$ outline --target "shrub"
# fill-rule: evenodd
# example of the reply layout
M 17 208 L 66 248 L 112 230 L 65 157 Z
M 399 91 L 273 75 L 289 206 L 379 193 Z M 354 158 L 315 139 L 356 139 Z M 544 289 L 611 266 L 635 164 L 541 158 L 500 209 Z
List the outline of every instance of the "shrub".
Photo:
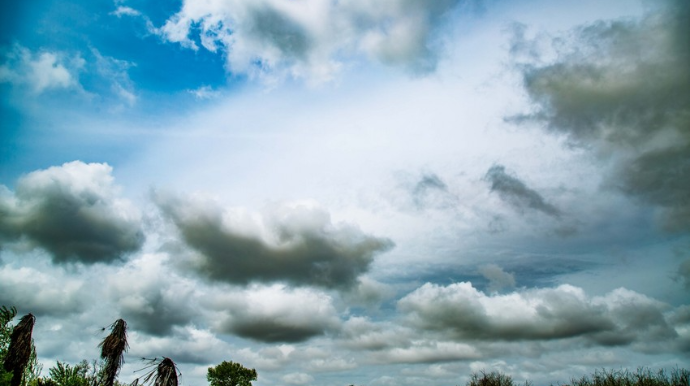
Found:
M 514 382 L 510 376 L 499 372 L 493 371 L 489 373 L 482 371 L 479 373 L 473 373 L 470 378 L 466 386 L 515 386 Z M 529 382 L 525 382 L 525 386 L 529 386 Z
M 630 372 L 627 370 L 621 370 L 617 371 L 604 369 L 595 371 L 594 375 L 588 376 L 584 376 L 579 379 L 571 379 L 571 386 L 689 386 L 690 371 L 678 368 L 671 370 L 669 375 L 663 369 L 653 372 L 649 369 L 639 368 L 634 372 Z

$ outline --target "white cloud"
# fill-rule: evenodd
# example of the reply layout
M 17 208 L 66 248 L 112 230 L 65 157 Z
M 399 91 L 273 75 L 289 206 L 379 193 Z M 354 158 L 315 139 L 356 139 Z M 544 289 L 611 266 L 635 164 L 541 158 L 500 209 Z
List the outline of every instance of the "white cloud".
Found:
M 132 8 L 127 6 L 118 6 L 116 10 L 112 12 L 112 14 L 118 17 L 127 16 L 140 16 L 141 14 L 140 12 L 135 9 Z
M 237 0 L 228 2 L 214 0 L 205 2 L 184 1 L 181 10 L 156 31 L 167 40 L 195 50 L 199 48 L 191 36 L 197 27 L 202 46 L 211 51 L 223 50 L 227 56 L 228 67 L 231 72 L 262 75 L 276 71 L 299 77 L 329 79 L 341 66 L 339 58 L 364 54 L 388 64 L 402 66 L 416 72 L 428 72 L 435 69 L 438 57 L 435 35 L 444 17 L 453 12 L 461 1 L 445 0 L 432 3 L 392 0 L 373 4 L 366 1 L 329 2 L 317 1 L 287 2 L 272 0 L 250 1 Z
M 295 385 L 304 385 L 313 382 L 314 378 L 306 373 L 291 373 L 285 375 L 281 378 L 285 383 Z
M 39 94 L 49 90 L 75 88 L 79 86 L 78 74 L 84 65 L 84 61 L 80 56 L 69 57 L 61 52 L 41 51 L 36 53 L 16 44 L 12 51 L 7 54 L 6 63 L 0 67 L 0 82 L 7 82 L 16 85 L 28 85 L 32 93 Z
M 89 300 L 82 281 L 78 279 L 59 271 L 45 272 L 45 268 L 41 270 L 28 267 L 15 268 L 11 263 L 0 267 L 0 305 L 10 306 L 14 305 L 18 307 L 24 312 L 30 312 L 39 316 L 46 315 L 65 315 L 82 311 Z
M 203 86 L 193 90 L 188 90 L 189 93 L 193 95 L 197 99 L 202 100 L 209 99 L 213 99 L 219 97 L 221 93 L 209 86 Z

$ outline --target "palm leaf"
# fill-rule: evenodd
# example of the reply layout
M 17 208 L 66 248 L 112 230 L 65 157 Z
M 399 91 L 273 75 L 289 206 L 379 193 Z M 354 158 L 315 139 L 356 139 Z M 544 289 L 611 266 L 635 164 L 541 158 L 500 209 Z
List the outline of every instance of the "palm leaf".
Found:
M 178 386 L 178 374 L 179 372 L 174 362 L 169 358 L 166 357 L 157 365 L 156 369 L 151 370 L 145 377 L 143 383 L 152 384 L 151 386 Z M 149 363 L 155 364 L 156 358 Z
M 3 366 L 6 372 L 12 372 L 11 386 L 20 386 L 24 371 L 30 359 L 32 351 L 32 332 L 35 322 L 35 317 L 30 313 L 22 317 L 20 321 L 14 328 L 10 338 L 10 343 Z
M 105 381 L 104 386 L 113 386 L 116 377 L 120 369 L 124 363 L 124 354 L 129 348 L 127 341 L 127 323 L 122 319 L 117 319 L 110 327 L 112 332 L 98 345 L 101 349 L 101 358 L 105 361 L 104 370 L 104 375 Z

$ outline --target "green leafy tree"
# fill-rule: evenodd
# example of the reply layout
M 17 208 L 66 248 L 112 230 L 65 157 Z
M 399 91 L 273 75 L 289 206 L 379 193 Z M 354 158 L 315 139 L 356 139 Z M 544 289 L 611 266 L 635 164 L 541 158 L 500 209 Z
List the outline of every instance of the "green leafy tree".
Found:
M 224 361 L 215 367 L 208 367 L 207 379 L 210 383 L 211 386 L 252 386 L 251 382 L 257 380 L 257 373 L 255 369 L 247 369 L 239 363 Z
M 88 362 L 84 360 L 80 363 L 73 366 L 58 361 L 55 367 L 50 368 L 49 371 L 50 378 L 59 386 L 89 386 L 90 382 L 88 375 L 90 368 Z

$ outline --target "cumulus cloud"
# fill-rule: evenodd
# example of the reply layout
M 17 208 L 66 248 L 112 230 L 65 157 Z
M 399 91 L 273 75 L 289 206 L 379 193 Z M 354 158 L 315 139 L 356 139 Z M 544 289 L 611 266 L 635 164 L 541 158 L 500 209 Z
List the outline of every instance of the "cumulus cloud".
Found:
M 399 347 L 379 353 L 375 353 L 373 357 L 377 362 L 386 363 L 433 363 L 477 359 L 482 356 L 476 348 L 466 343 L 424 340 L 414 341 L 409 347 Z
M 88 300 L 88 295 L 83 288 L 83 284 L 80 280 L 64 276 L 60 273 L 53 272 L 49 274 L 43 271 L 27 267 L 14 268 L 9 264 L 0 267 L 0 305 L 14 305 L 21 308 L 22 312 L 25 310 L 39 316 L 46 315 L 64 315 L 78 312 L 82 310 Z
M 0 69 L 0 82 L 5 82 L 20 86 L 27 85 L 34 94 L 39 94 L 47 90 L 56 89 L 64 89 L 78 86 L 78 73 L 84 64 L 84 60 L 77 56 L 71 58 L 62 53 L 48 51 L 34 52 L 24 47 L 17 45 L 5 55 L 4 62 Z
M 600 345 L 610 346 L 663 341 L 670 341 L 677 337 L 677 333 L 667 322 L 663 314 L 666 305 L 642 295 L 622 288 L 600 297 L 588 297 L 582 289 L 568 285 L 551 288 L 525 290 L 503 295 L 486 295 L 477 290 L 470 283 L 465 282 L 444 286 L 426 284 L 400 300 L 397 306 L 413 325 L 426 330 L 441 332 L 453 339 L 485 341 L 499 340 L 508 341 L 550 340 L 580 337 Z
M 185 243 L 200 254 L 187 259 L 180 259 L 180 263 L 211 280 L 236 284 L 247 284 L 253 282 L 285 282 L 297 285 L 312 285 L 330 288 L 345 288 L 354 285 L 358 277 L 367 271 L 375 254 L 389 249 L 394 245 L 390 240 L 367 235 L 354 226 L 342 224 L 332 224 L 329 214 L 324 210 L 311 204 L 284 205 L 271 207 L 262 215 L 244 213 L 240 210 L 226 210 L 213 203 L 161 194 L 155 194 L 154 199 L 164 216 L 177 227 Z
M 343 294 L 343 297 L 349 305 L 361 306 L 369 308 L 374 308 L 380 305 L 381 302 L 394 296 L 394 292 L 391 287 L 383 283 L 377 281 L 365 276 L 363 276 L 358 279 L 358 284 L 348 292 Z
M 197 42 L 212 52 L 221 51 L 225 53 L 229 70 L 235 73 L 265 73 L 278 70 L 285 70 L 294 76 L 306 76 L 327 79 L 340 67 L 339 58 L 363 54 L 387 64 L 402 66 L 416 72 L 434 71 L 438 58 L 438 40 L 435 35 L 445 17 L 467 1 L 447 0 L 433 2 L 393 0 L 373 4 L 367 1 L 326 2 L 318 1 L 287 2 L 275 0 L 237 1 L 210 1 L 204 2 L 184 1 L 180 10 L 155 31 L 167 41 L 175 42 L 192 49 L 199 49 Z
M 130 348 L 129 354 L 133 356 L 143 358 L 168 357 L 173 358 L 176 363 L 189 363 L 203 365 L 207 365 L 215 360 L 222 355 L 226 355 L 228 348 L 226 343 L 219 339 L 210 331 L 189 326 L 183 327 L 175 327 L 168 336 L 157 336 L 143 335 L 131 330 L 129 340 L 138 343 Z
M 535 210 L 554 217 L 559 217 L 561 214 L 560 210 L 548 202 L 536 191 L 530 188 L 522 181 L 516 177 L 509 174 L 505 171 L 505 167 L 501 165 L 493 165 L 487 172 L 485 177 L 491 185 L 491 191 L 497 193 L 501 199 L 516 209 L 522 211 L 529 209 Z
M 376 323 L 364 317 L 352 317 L 344 323 L 340 331 L 339 337 L 343 346 L 350 349 L 369 351 L 377 351 L 395 348 L 396 347 L 405 347 L 411 345 L 410 332 L 403 327 L 391 322 L 382 322 Z
M 252 287 L 240 292 L 228 294 L 215 301 L 215 307 L 221 309 L 221 314 L 226 315 L 225 319 L 220 323 L 219 329 L 224 332 L 232 333 L 238 336 L 263 342 L 301 342 L 324 333 L 338 325 L 338 318 L 330 297 L 322 293 L 309 289 L 301 288 L 291 289 L 281 285 L 275 285 L 266 287 Z
M 555 61 L 534 60 L 520 63 L 525 89 L 534 104 L 534 112 L 511 118 L 515 121 L 534 121 L 543 123 L 549 131 L 565 135 L 572 144 L 592 149 L 611 165 L 607 185 L 662 209 L 664 225 L 671 230 L 690 229 L 690 201 L 686 198 L 690 187 L 690 65 L 690 5 L 685 1 L 662 1 L 642 19 L 600 22 L 578 28 L 571 37 L 560 37 Z
M 446 362 L 481 358 L 482 355 L 478 349 L 471 344 L 445 339 L 437 339 L 431 338 L 422 330 L 400 325 L 396 322 L 386 321 L 373 321 L 364 317 L 352 317 L 344 323 L 340 331 L 338 345 L 345 348 L 366 356 L 366 361 L 381 364 Z
M 4 186 L 0 190 L 0 241 L 26 241 L 31 247 L 39 247 L 49 252 L 56 263 L 109 263 L 124 259 L 125 255 L 140 249 L 144 239 L 138 213 L 129 202 L 118 197 L 118 188 L 113 184 L 112 169 L 108 164 L 86 164 L 77 160 L 60 166 L 32 172 L 18 179 L 14 194 Z
M 129 323 L 130 329 L 140 331 L 157 336 L 163 336 L 172 332 L 175 326 L 185 326 L 191 321 L 198 311 L 194 306 L 197 302 L 195 295 L 195 284 L 191 281 L 177 276 L 165 265 L 166 257 L 160 254 L 145 254 L 135 260 L 130 262 L 107 279 L 105 283 L 110 297 L 122 315 Z

